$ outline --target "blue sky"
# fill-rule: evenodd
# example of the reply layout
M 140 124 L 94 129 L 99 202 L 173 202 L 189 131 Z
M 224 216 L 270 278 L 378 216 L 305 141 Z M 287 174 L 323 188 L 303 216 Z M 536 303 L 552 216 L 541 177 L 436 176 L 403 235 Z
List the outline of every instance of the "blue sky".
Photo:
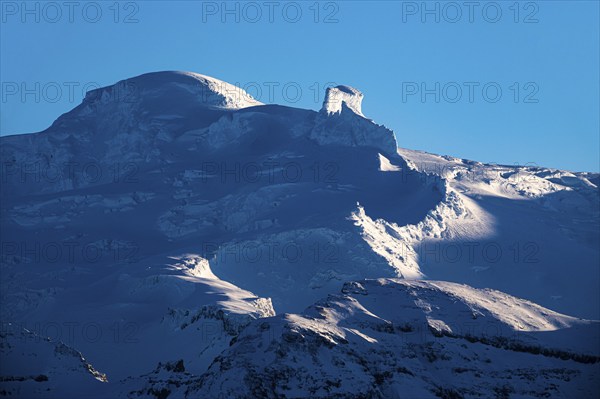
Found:
M 129 77 L 157 70 L 187 70 L 209 75 L 247 88 L 261 101 L 319 110 L 327 84 L 348 84 L 364 92 L 363 114 L 395 130 L 400 146 L 488 162 L 537 165 L 584 171 L 600 171 L 599 77 L 599 1 L 473 2 L 471 8 L 462 2 L 431 1 L 245 2 L 173 2 L 151 1 L 119 2 L 74 2 L 72 7 L 60 2 L 23 2 L 2 1 L 0 76 L 2 83 L 0 134 L 4 135 L 39 131 L 49 126 L 53 120 L 79 103 L 86 88 L 108 85 Z

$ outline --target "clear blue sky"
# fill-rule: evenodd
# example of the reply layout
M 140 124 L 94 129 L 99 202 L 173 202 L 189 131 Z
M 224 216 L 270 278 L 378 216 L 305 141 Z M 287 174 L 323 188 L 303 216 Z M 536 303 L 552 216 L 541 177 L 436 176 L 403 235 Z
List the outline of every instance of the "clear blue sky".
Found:
M 477 2 L 471 9 L 462 2 L 425 2 L 432 15 L 423 9 L 423 2 L 378 1 L 300 2 L 229 2 L 225 11 L 221 2 L 173 2 L 151 1 L 125 2 L 76 2 L 72 9 L 60 2 L 27 2 L 2 1 L 1 53 L 2 108 L 0 130 L 2 135 L 40 131 L 81 101 L 83 87 L 92 88 L 151 71 L 166 70 L 189 70 L 245 86 L 262 101 L 319 110 L 327 83 L 352 85 L 364 92 L 363 114 L 395 130 L 400 146 L 488 162 L 511 164 L 532 164 L 582 171 L 598 171 L 600 146 L 599 105 L 599 1 L 554 1 L 520 2 L 516 8 L 513 1 Z M 499 87 L 503 95 L 494 102 Z M 422 89 L 431 90 L 423 99 Z

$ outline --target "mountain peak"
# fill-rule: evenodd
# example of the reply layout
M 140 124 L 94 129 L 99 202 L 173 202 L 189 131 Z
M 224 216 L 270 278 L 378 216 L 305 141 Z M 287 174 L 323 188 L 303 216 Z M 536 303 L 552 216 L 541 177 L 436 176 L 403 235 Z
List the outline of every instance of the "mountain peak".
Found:
M 329 113 L 327 114 L 341 113 L 344 106 L 345 106 L 356 114 L 364 117 L 361 110 L 361 104 L 364 96 L 360 91 L 352 87 L 344 85 L 340 85 L 335 87 L 331 87 L 327 89 L 322 111 Z
M 167 96 L 171 94 L 180 94 L 193 95 L 195 103 L 199 103 L 205 106 L 229 109 L 239 109 L 263 104 L 255 99 L 248 93 L 239 87 L 212 77 L 191 72 L 179 71 L 163 71 L 148 73 L 120 81 L 114 85 L 90 91 L 86 97 L 87 101 L 98 101 L 105 102 L 119 98 L 130 101 L 142 96 L 153 95 Z

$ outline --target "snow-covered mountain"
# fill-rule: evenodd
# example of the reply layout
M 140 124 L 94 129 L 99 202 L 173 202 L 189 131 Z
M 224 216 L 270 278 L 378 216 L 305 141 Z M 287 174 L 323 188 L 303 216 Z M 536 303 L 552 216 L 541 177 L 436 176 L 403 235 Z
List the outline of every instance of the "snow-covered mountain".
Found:
M 586 397 L 598 389 L 600 345 L 599 309 L 600 220 L 598 174 L 569 172 L 539 167 L 491 165 L 397 148 L 394 132 L 362 115 L 363 93 L 347 85 L 328 89 L 321 112 L 260 103 L 235 86 L 206 76 L 184 72 L 160 72 L 140 76 L 88 93 L 82 104 L 60 117 L 44 132 L 0 138 L 1 189 L 1 393 L 13 397 L 317 397 L 557 397 Z

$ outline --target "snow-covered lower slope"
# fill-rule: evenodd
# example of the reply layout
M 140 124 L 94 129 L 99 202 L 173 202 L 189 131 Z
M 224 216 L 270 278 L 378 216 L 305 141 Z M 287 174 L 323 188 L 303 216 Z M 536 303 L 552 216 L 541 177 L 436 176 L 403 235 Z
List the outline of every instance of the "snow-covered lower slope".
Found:
M 340 293 L 318 302 L 301 314 L 287 314 L 254 322 L 245 329 L 232 346 L 217 358 L 203 377 L 183 386 L 176 394 L 191 397 L 238 398 L 251 397 L 348 398 L 521 397 L 590 397 L 597 391 L 598 381 L 594 380 L 599 368 L 599 324 L 559 314 L 532 303 L 492 290 L 478 290 L 464 285 L 433 281 L 379 279 L 347 283 Z
M 20 278 L 29 280 L 38 285 L 43 281 L 44 290 L 22 289 L 9 285 L 3 285 L 3 320 L 9 320 L 16 326 L 32 330 L 42 337 L 64 342 L 80 350 L 113 381 L 142 373 L 164 360 L 183 359 L 189 369 L 197 373 L 203 372 L 217 354 L 229 345 L 229 341 L 252 319 L 275 315 L 270 299 L 258 297 L 214 276 L 206 260 L 194 255 L 188 255 L 157 257 L 119 267 L 101 266 L 101 273 L 96 272 L 97 265 L 81 266 L 49 270 L 29 265 L 19 274 Z M 16 268 L 5 268 L 3 272 L 15 275 Z M 56 395 L 57 391 L 51 391 L 48 396 Z
M 88 363 L 81 353 L 62 342 L 56 342 L 28 330 L 9 323 L 4 323 L 0 332 L 0 354 L 1 358 L 0 367 L 0 395 L 6 397 L 18 397 L 23 398 L 56 396 L 58 392 L 61 397 L 68 398 L 79 398 L 97 390 L 101 390 L 108 383 L 107 376 Z
M 428 354 L 430 343 L 440 351 L 447 347 L 460 370 L 477 361 L 484 379 L 505 385 L 477 385 L 473 392 L 504 394 L 510 385 L 508 366 L 490 366 L 484 351 L 493 351 L 495 361 L 513 364 L 523 358 L 527 372 L 574 393 L 586 378 L 598 377 L 597 369 L 582 365 L 587 356 L 597 356 L 597 346 L 578 347 L 598 324 L 556 314 L 528 301 L 574 316 L 599 320 L 598 176 L 539 168 L 490 165 L 407 150 L 398 150 L 394 132 L 362 116 L 362 93 L 346 85 L 329 89 L 320 112 L 259 103 L 238 88 L 208 76 L 184 72 L 160 72 L 138 76 L 90 93 L 78 107 L 60 117 L 44 132 L 0 138 L 0 231 L 2 242 L 0 261 L 0 315 L 2 322 L 74 348 L 109 379 L 84 394 L 99 397 L 168 397 L 169 392 L 194 397 L 215 397 L 222 383 L 232 395 L 243 395 L 255 382 L 239 381 L 244 375 L 269 381 L 272 376 L 287 376 L 288 363 L 254 363 L 261 344 L 262 322 L 271 331 L 299 328 L 318 342 L 297 356 L 313 356 L 322 373 L 332 373 L 343 364 L 352 365 L 331 381 L 310 377 L 288 384 L 296 391 L 267 390 L 296 397 L 355 392 L 376 397 L 392 368 L 373 374 L 354 355 L 383 351 L 389 340 L 393 354 L 376 357 L 377 364 L 401 364 L 411 344 Z M 463 334 L 461 327 L 471 316 L 480 327 L 485 319 L 498 328 L 519 331 L 520 338 L 534 339 L 542 358 L 522 352 L 531 342 L 510 346 L 493 330 L 489 339 Z M 401 319 L 427 329 L 431 343 L 371 332 L 371 314 L 378 318 Z M 413 385 L 398 382 L 412 397 L 445 389 L 453 370 L 439 366 L 442 385 L 436 388 L 427 368 L 410 362 Z M 48 374 L 48 390 L 18 388 L 25 380 L 11 380 L 10 391 L 45 397 L 65 396 L 66 384 Z M 215 368 L 224 358 L 231 365 L 252 365 L 251 374 L 231 366 L 220 377 Z M 317 303 L 342 317 L 314 316 Z M 20 362 L 17 352 L 2 352 L 2 364 Z M 47 375 L 42 361 L 26 375 Z M 544 371 L 551 367 L 569 369 L 566 377 Z M 362 303 L 361 285 L 377 305 Z M 343 289 L 346 293 L 334 301 L 317 302 Z M 342 336 L 357 347 L 331 344 Z M 10 366 L 2 369 L 2 382 L 14 374 Z M 442 280 L 503 291 L 478 290 Z M 467 396 L 466 379 L 455 388 Z M 296 338 L 276 333 L 273 342 Z M 540 383 L 533 388 L 537 394 L 549 387 Z M 45 360 L 48 351 L 31 346 Z M 13 339 L 4 334 L 2 345 Z

